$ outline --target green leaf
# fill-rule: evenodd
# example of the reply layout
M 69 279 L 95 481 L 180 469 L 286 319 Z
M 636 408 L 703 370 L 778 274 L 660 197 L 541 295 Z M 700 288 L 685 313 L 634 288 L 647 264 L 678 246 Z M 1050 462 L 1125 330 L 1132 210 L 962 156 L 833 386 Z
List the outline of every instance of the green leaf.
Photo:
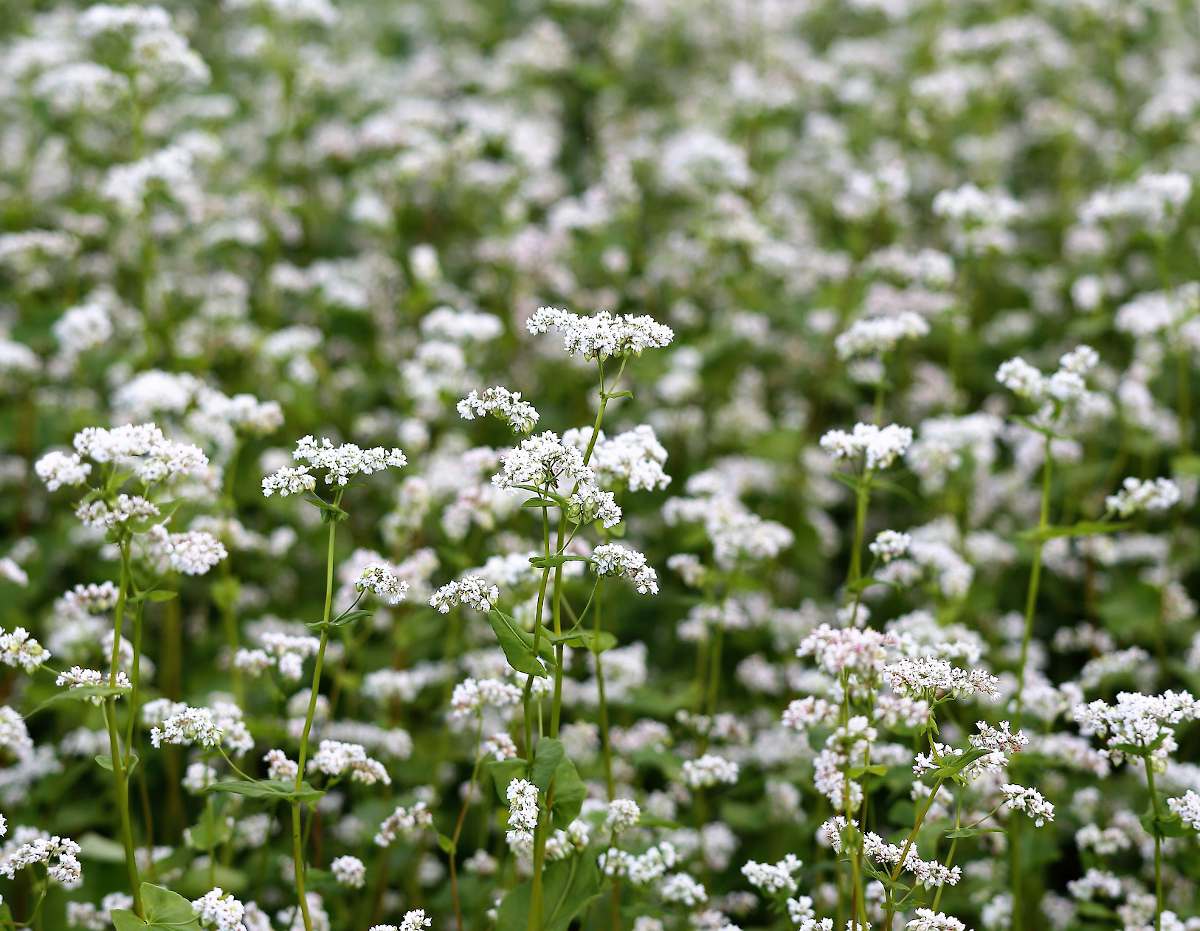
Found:
M 456 852 L 456 843 L 452 838 L 439 832 L 437 835 L 438 844 L 441 849 L 450 856 L 453 857 Z
M 508 662 L 515 670 L 531 675 L 542 677 L 548 675 L 545 665 L 533 652 L 533 635 L 523 630 L 511 616 L 493 608 L 488 613 L 488 618 Z
M 934 779 L 943 780 L 954 778 L 958 778 L 963 769 L 991 752 L 980 748 L 973 748 L 944 764 L 930 774 Z
M 533 556 L 529 557 L 529 563 L 533 568 L 542 569 L 549 569 L 558 567 L 572 561 L 584 562 L 588 561 L 586 557 L 571 555 L 559 554 L 550 556 Z
M 1184 824 L 1177 814 L 1164 814 L 1156 816 L 1152 809 L 1141 816 L 1141 823 L 1150 835 L 1163 838 L 1188 836 L 1194 832 Z
M 555 862 L 546 867 L 543 874 L 543 916 L 542 931 L 566 931 L 572 921 L 580 915 L 600 893 L 600 875 L 593 858 L 582 856 L 576 856 L 565 860 Z M 501 903 L 496 924 L 496 931 L 527 931 L 531 896 L 531 882 L 525 881 L 508 892 Z
M 565 759 L 565 749 L 561 741 L 548 737 L 539 739 L 535 747 L 530 777 L 531 781 L 543 791 L 548 791 L 551 781 L 554 777 L 560 764 Z
M 256 799 L 262 799 L 274 801 L 297 801 L 303 804 L 313 804 L 325 795 L 324 791 L 315 788 L 306 782 L 302 782 L 300 789 L 296 790 L 294 782 L 287 780 L 253 780 L 231 779 L 216 782 L 205 787 L 203 791 L 207 793 L 226 793 Z
M 615 635 L 607 631 L 598 631 L 582 629 L 566 632 L 561 635 L 548 635 L 547 640 L 553 644 L 562 644 L 575 648 L 587 649 L 594 654 L 598 654 L 613 648 L 617 645 L 618 641 Z
M 182 896 L 165 888 L 143 881 L 140 891 L 145 919 L 140 918 L 132 911 L 121 909 L 112 911 L 112 917 L 116 931 L 138 931 L 142 929 L 157 929 L 161 931 L 196 931 L 201 927 L 189 901 Z
M 951 838 L 968 838 L 989 833 L 1004 833 L 1003 829 L 993 828 L 961 828 L 947 832 L 944 837 Z
M 109 772 L 113 771 L 111 755 L 107 754 L 95 755 L 95 762 L 103 769 Z M 139 762 L 139 758 L 136 753 L 130 752 L 128 762 L 126 768 L 126 774 L 132 772 Z
M 499 761 L 490 761 L 485 767 L 492 777 L 499 800 L 507 806 L 506 788 L 513 779 L 523 777 L 529 763 L 523 757 Z
M 560 507 L 559 502 L 546 497 L 532 497 L 523 501 L 521 507 L 526 508 L 543 508 Z
M 349 516 L 347 512 L 340 507 L 329 502 L 322 498 L 314 492 L 305 492 L 304 499 L 320 509 L 322 513 L 321 518 L 324 523 L 340 522 Z
M 362 619 L 372 616 L 373 612 L 368 610 L 360 609 L 353 610 L 344 612 L 328 622 L 329 627 L 334 628 L 346 626 L 354 623 Z M 325 622 L 320 621 L 310 623 L 306 625 L 312 629 L 319 630 L 325 626 Z
M 124 848 L 120 842 L 102 836 L 93 832 L 89 832 L 78 839 L 81 847 L 82 857 L 87 860 L 93 860 L 99 862 L 116 864 L 125 862 Z
M 124 695 L 130 691 L 129 687 L 107 686 L 83 686 L 64 689 L 36 706 L 25 718 L 28 718 L 50 706 L 63 701 L 83 701 L 95 698 L 106 698 Z
M 555 771 L 552 807 L 554 826 L 565 829 L 574 819 L 578 817 L 587 794 L 587 790 L 572 762 L 564 756 L 559 762 Z

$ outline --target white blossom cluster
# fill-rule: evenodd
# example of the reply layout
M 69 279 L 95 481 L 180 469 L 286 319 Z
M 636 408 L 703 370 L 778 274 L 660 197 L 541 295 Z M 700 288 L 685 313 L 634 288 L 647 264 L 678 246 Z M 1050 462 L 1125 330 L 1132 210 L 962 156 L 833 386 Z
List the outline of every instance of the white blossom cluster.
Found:
M 591 316 L 578 315 L 562 309 L 550 307 L 540 307 L 527 319 L 527 328 L 531 334 L 541 334 L 555 329 L 562 335 L 564 350 L 569 354 L 602 361 L 614 356 L 640 355 L 645 349 L 667 347 L 675 337 L 671 328 L 655 321 L 648 316 L 616 315 L 601 311 Z

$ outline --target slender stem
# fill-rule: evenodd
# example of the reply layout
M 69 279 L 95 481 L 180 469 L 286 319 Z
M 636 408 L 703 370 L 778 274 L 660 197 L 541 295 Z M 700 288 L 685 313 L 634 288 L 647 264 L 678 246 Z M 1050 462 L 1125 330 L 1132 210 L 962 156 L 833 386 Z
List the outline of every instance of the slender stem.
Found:
M 1033 561 L 1028 584 L 1024 620 L 1024 628 L 1019 663 L 1016 699 L 1016 715 L 1015 726 L 1020 727 L 1023 708 L 1024 688 L 1029 650 L 1040 581 L 1044 543 L 1043 539 L 1039 536 L 1034 549 Z M 1044 444 L 1044 461 L 1042 473 L 1042 486 L 1038 529 L 1043 530 L 1049 526 L 1049 513 L 1053 466 L 1051 438 L 1046 436 Z
M 940 778 L 935 783 L 917 816 L 913 827 L 905 841 L 898 860 L 892 872 L 890 877 L 893 884 L 897 881 L 906 861 L 908 854 L 914 843 L 922 825 L 943 782 Z M 887 892 L 887 906 L 884 924 L 884 931 L 891 931 L 893 921 L 897 906 L 890 888 Z
M 1145 766 L 1147 781 L 1155 822 L 1154 832 L 1155 852 L 1154 868 L 1156 905 L 1155 914 L 1155 931 L 1162 931 L 1162 916 L 1164 904 L 1163 897 L 1162 870 L 1162 834 L 1159 822 L 1161 816 L 1158 795 L 1156 788 L 1151 757 L 1148 753 L 1143 758 Z
M 452 897 L 457 929 L 463 931 L 462 913 L 457 876 L 457 845 L 461 836 L 467 812 L 474 795 L 482 760 L 481 743 L 482 739 L 483 717 L 481 711 L 475 738 L 475 758 L 471 777 L 467 793 L 463 800 L 453 831 L 450 855 L 450 873 Z
M 336 530 L 337 520 L 330 520 L 327 547 L 326 588 L 320 642 L 315 661 L 312 684 L 305 722 L 300 740 L 295 786 L 296 793 L 300 791 L 304 775 L 309 741 L 319 694 L 320 682 L 324 658 L 329 638 L 329 623 L 332 604 Z M 301 802 L 297 799 L 292 799 L 292 824 L 293 858 L 297 896 L 305 931 L 313 931 L 305 890 L 305 870 L 304 841 L 301 822 Z M 334 497 L 334 505 L 339 507 L 342 495 L 340 489 Z
M 130 813 L 126 767 L 122 759 L 116 712 L 116 696 L 109 696 L 104 703 L 104 715 L 109 738 L 110 757 L 127 871 L 135 912 L 139 917 L 143 915 L 140 891 L 140 884 Z M 118 596 L 114 611 L 114 635 L 109 678 L 110 688 L 116 685 L 119 671 L 121 634 L 131 575 L 128 541 L 120 544 L 121 561 Z

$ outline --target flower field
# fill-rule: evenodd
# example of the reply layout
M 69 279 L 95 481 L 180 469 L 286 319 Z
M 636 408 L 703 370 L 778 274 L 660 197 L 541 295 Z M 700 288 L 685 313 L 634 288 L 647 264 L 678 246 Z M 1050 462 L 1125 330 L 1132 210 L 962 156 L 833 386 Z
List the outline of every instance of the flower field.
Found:
M 0 931 L 1200 931 L 1200 196 L 1200 12 L 1183 0 L 176 0 L 157 5 L 7 0 L 0 21 Z

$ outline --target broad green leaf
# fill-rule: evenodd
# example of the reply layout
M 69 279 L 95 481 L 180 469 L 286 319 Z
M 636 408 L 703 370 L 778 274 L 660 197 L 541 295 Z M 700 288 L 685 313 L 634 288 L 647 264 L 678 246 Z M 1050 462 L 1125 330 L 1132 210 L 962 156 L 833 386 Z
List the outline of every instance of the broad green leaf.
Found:
M 488 614 L 489 621 L 509 664 L 516 670 L 527 674 L 542 677 L 547 675 L 546 666 L 533 652 L 533 635 L 523 630 L 512 617 L 496 609 L 492 609 Z
M 555 771 L 552 807 L 554 825 L 564 829 L 579 815 L 587 793 L 586 787 L 580 778 L 574 764 L 564 756 L 559 762 Z
M 547 639 L 554 644 L 560 643 L 573 648 L 586 649 L 595 654 L 599 654 L 615 647 L 618 642 L 616 636 L 609 632 L 581 629 L 582 630 L 568 631 L 561 635 L 549 635 Z
M 95 756 L 96 763 L 103 769 L 109 772 L 113 771 L 111 756 L 110 754 L 101 754 Z M 137 753 L 131 752 L 126 767 L 127 774 L 133 771 L 136 767 L 139 761 Z
M 158 931 L 199 931 L 200 925 L 188 899 L 166 888 L 143 882 L 140 891 L 145 919 L 139 918 L 133 911 L 122 909 L 114 910 L 111 914 L 116 931 L 142 931 L 149 928 Z
M 302 782 L 299 791 L 291 780 L 249 780 L 233 779 L 219 781 L 205 787 L 204 791 L 210 793 L 226 793 L 250 798 L 277 801 L 298 801 L 304 804 L 313 804 L 325 794 L 323 790 L 318 790 L 306 782 Z
M 600 875 L 593 858 L 582 855 L 553 863 L 545 868 L 543 876 L 543 912 L 542 931 L 566 931 L 572 921 L 580 915 L 600 892 Z M 527 931 L 532 887 L 529 881 L 525 881 L 508 892 L 501 903 L 496 924 L 496 931 Z
M 513 779 L 523 777 L 528 765 L 527 761 L 521 757 L 500 761 L 490 761 L 485 767 L 492 777 L 500 802 L 508 805 L 506 792 L 508 784 Z
M 539 740 L 535 746 L 530 778 L 533 783 L 544 792 L 548 790 L 560 764 L 565 759 L 565 749 L 560 740 L 546 737 Z
M 990 751 L 979 748 L 972 748 L 959 756 L 944 763 L 937 769 L 930 774 L 934 779 L 944 780 L 958 777 L 962 770 L 989 753 Z

